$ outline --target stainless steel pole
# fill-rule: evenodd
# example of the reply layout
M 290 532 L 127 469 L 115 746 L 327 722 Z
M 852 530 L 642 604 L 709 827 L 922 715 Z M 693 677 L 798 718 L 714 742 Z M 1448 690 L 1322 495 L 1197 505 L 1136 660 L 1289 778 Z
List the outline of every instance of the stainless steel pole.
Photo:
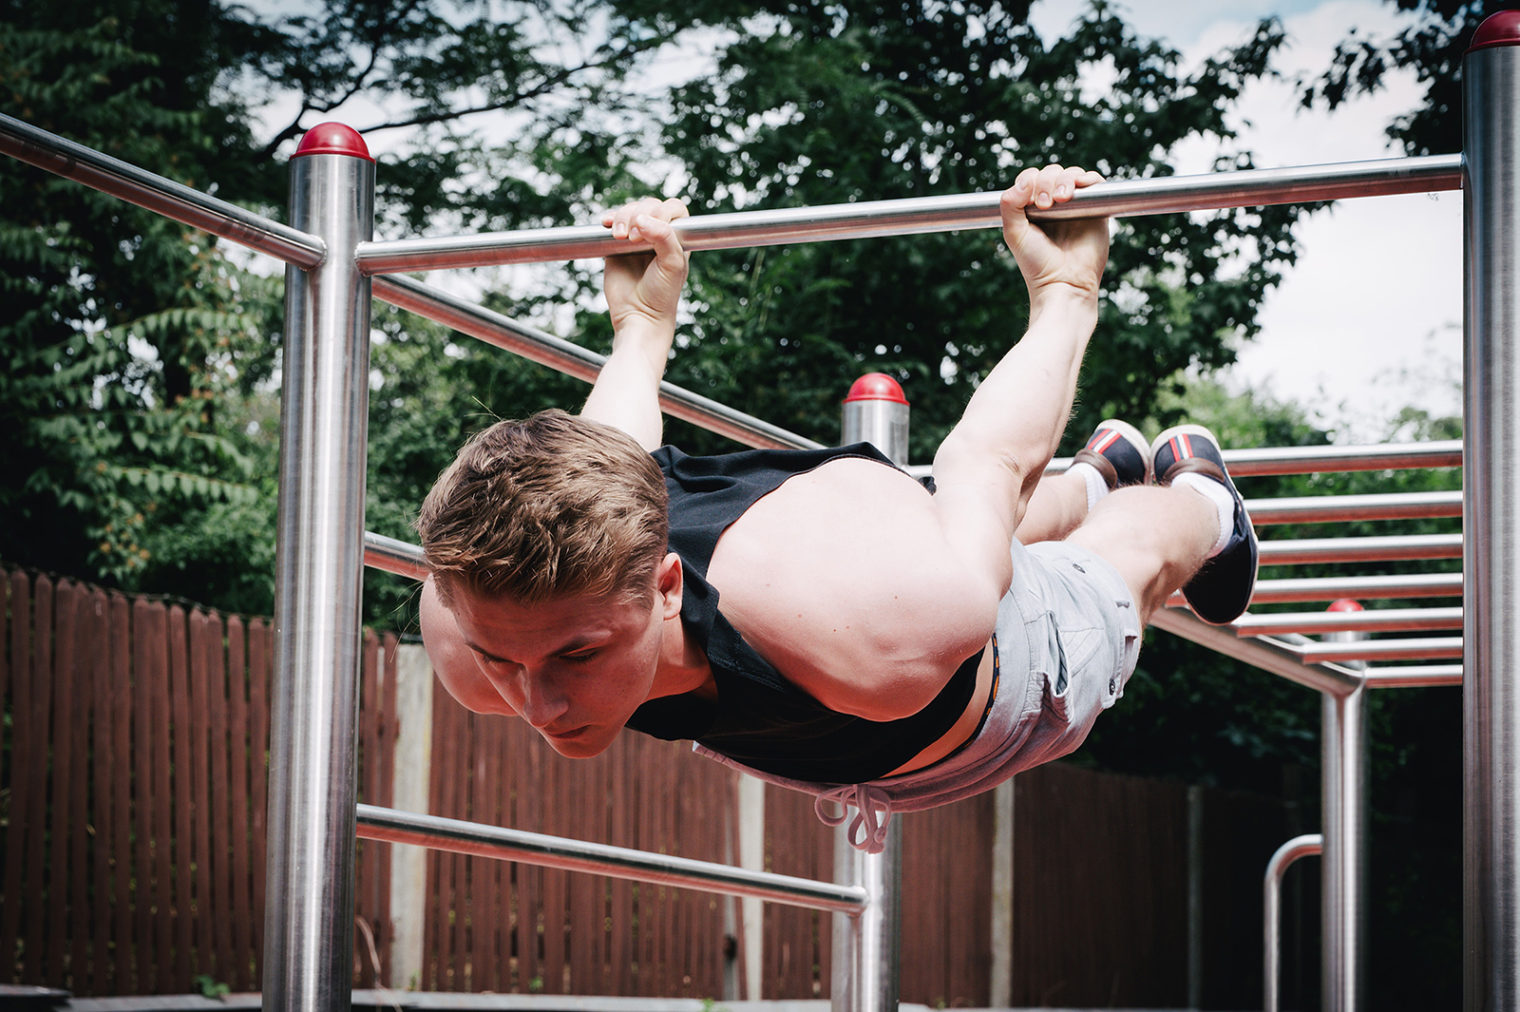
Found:
M 1520 11 L 1505 11 L 1489 17 L 1478 29 L 1464 60 L 1464 156 L 1465 311 L 1464 456 L 1466 463 L 1464 517 L 1464 767 L 1464 996 L 1467 1010 L 1520 1009 L 1520 752 L 1520 690 L 1520 533 L 1516 524 L 1516 504 L 1520 494 L 1520 411 L 1516 408 L 1520 386 L 1520 140 Z
M 893 1012 L 898 1008 L 901 976 L 900 903 L 902 833 L 900 817 L 893 817 L 888 825 L 885 846 L 879 854 L 864 853 L 849 844 L 849 823 L 839 828 L 835 843 L 835 882 L 864 888 L 869 901 L 858 914 L 834 916 L 831 1004 L 832 1012 Z M 896 464 L 906 464 L 909 405 L 896 381 L 882 374 L 868 374 L 853 384 L 842 408 L 841 443 L 871 442 Z
M 1300 167 L 1114 181 L 1082 190 L 1067 205 L 1030 213 L 1034 220 L 1179 212 L 1454 189 L 1460 184 L 1460 157 L 1444 155 Z M 798 242 L 853 239 L 999 227 L 999 192 L 976 193 L 695 216 L 675 223 L 687 250 L 740 248 Z M 596 258 L 629 251 L 629 245 L 612 241 L 608 230 L 594 225 L 366 243 L 356 254 L 365 273 L 397 273 L 409 271 Z
M 349 1007 L 351 990 L 357 700 L 360 636 L 360 593 L 367 425 L 370 283 L 355 268 L 351 251 L 372 233 L 375 166 L 357 132 L 331 125 L 308 132 L 291 163 L 291 218 L 299 226 L 323 237 L 332 255 L 310 272 L 287 268 L 275 625 L 277 649 L 271 707 L 270 774 L 263 998 L 266 1009 L 316 1012 Z
M 1263 939 L 1264 944 L 1263 1003 L 1264 1012 L 1279 1012 L 1280 1003 L 1281 947 L 1281 884 L 1288 867 L 1301 858 L 1321 854 L 1323 839 L 1320 834 L 1305 834 L 1287 841 L 1270 858 L 1264 877 L 1263 888 L 1264 912 Z
M 1366 687 L 1359 683 L 1346 692 L 1322 693 L 1322 793 L 1321 832 L 1323 837 L 1322 886 L 1322 1008 L 1327 1012 L 1354 1012 L 1361 1007 L 1365 980 L 1366 921 L 1367 706 Z M 1361 612 L 1361 604 L 1343 599 L 1332 604 L 1329 611 Z M 1361 632 L 1329 633 L 1326 641 L 1345 643 L 1362 638 Z
M 860 911 L 869 900 L 859 888 L 627 848 L 366 805 L 357 806 L 357 831 L 360 838 L 429 848 L 570 871 L 587 872 L 654 884 L 683 887 L 829 911 Z
M 159 214 L 302 267 L 313 267 L 321 263 L 327 250 L 319 238 L 185 186 L 0 113 L 0 152 Z

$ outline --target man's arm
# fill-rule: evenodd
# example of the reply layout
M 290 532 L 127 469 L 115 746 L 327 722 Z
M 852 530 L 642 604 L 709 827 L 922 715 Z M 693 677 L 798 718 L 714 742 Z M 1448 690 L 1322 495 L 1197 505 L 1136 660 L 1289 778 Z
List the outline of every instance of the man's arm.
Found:
M 658 401 L 660 383 L 673 342 L 680 295 L 686 279 L 688 258 L 670 222 L 688 214 L 684 204 L 677 200 L 658 201 L 649 197 L 604 214 L 602 221 L 616 239 L 650 242 L 654 250 L 606 258 L 604 288 L 614 331 L 613 350 L 602 369 L 580 414 L 622 429 L 649 451 L 660 445 L 664 419 Z

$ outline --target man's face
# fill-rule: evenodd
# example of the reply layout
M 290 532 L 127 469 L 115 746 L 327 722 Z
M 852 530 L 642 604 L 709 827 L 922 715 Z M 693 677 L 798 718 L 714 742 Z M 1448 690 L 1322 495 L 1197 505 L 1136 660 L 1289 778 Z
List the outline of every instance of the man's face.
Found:
M 658 591 L 638 599 L 573 595 L 527 606 L 507 599 L 481 597 L 461 588 L 453 593 L 450 609 L 477 663 L 477 677 L 472 684 L 447 686 L 453 695 L 475 711 L 512 712 L 524 718 L 562 755 L 579 759 L 604 752 L 652 689 L 660 657 L 663 629 L 667 613 L 666 596 Z

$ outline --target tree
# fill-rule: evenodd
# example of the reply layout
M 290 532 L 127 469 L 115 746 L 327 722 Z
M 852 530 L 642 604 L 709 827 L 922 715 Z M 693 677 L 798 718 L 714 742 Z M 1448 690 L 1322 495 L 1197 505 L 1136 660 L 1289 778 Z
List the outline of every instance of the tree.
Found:
M 1055 160 L 1088 165 L 1116 178 L 1169 175 L 1168 154 L 1184 139 L 1203 135 L 1231 141 L 1223 113 L 1247 82 L 1265 73 L 1282 36 L 1275 22 L 1263 22 L 1251 40 L 1188 72 L 1177 53 L 1159 41 L 1138 38 L 1106 4 L 1094 4 L 1062 38 L 1043 40 L 1027 21 L 1027 6 L 971 3 L 951 5 L 885 0 L 867 5 L 765 4 L 725 22 L 733 39 L 715 54 L 717 70 L 676 89 L 663 146 L 682 171 L 666 185 L 683 188 L 699 211 L 819 204 L 1003 188 L 1020 167 Z M 914 405 L 914 456 L 926 460 L 981 376 L 1016 338 L 1024 324 L 1023 290 L 994 233 L 824 244 L 701 256 L 694 260 L 694 321 L 670 368 L 679 379 L 802 431 L 830 432 L 843 385 L 866 368 L 882 368 L 904 380 Z M 1295 254 L 1290 229 L 1295 209 L 1131 219 L 1121 225 L 1111 254 L 1102 319 L 1072 432 L 1083 434 L 1105 413 L 1140 416 L 1186 365 L 1212 368 L 1232 361 L 1234 344 L 1253 335 L 1255 306 Z M 1225 149 L 1221 167 L 1248 166 L 1249 153 Z
M 1409 23 L 1391 38 L 1380 39 L 1354 33 L 1338 45 L 1331 67 L 1320 78 L 1303 83 L 1303 99 L 1305 106 L 1321 103 L 1332 109 L 1350 97 L 1380 90 L 1391 70 L 1412 68 L 1424 90 L 1421 106 L 1396 117 L 1388 126 L 1387 135 L 1410 155 L 1445 154 L 1460 151 L 1463 147 L 1461 80 L 1462 58 L 1474 32 L 1485 18 L 1511 6 L 1494 0 L 1387 0 L 1411 15 Z

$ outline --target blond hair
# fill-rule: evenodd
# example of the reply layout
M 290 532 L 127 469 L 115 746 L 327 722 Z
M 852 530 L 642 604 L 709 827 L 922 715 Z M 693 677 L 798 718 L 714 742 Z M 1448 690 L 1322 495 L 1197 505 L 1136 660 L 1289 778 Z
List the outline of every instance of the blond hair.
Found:
M 659 465 L 629 436 L 617 428 L 552 409 L 521 420 L 499 422 L 472 437 L 438 479 L 420 511 L 417 526 L 437 590 L 445 604 L 458 586 L 485 597 L 505 596 L 528 605 L 557 597 L 583 594 L 642 596 L 653 592 L 653 573 L 667 550 L 668 497 Z

